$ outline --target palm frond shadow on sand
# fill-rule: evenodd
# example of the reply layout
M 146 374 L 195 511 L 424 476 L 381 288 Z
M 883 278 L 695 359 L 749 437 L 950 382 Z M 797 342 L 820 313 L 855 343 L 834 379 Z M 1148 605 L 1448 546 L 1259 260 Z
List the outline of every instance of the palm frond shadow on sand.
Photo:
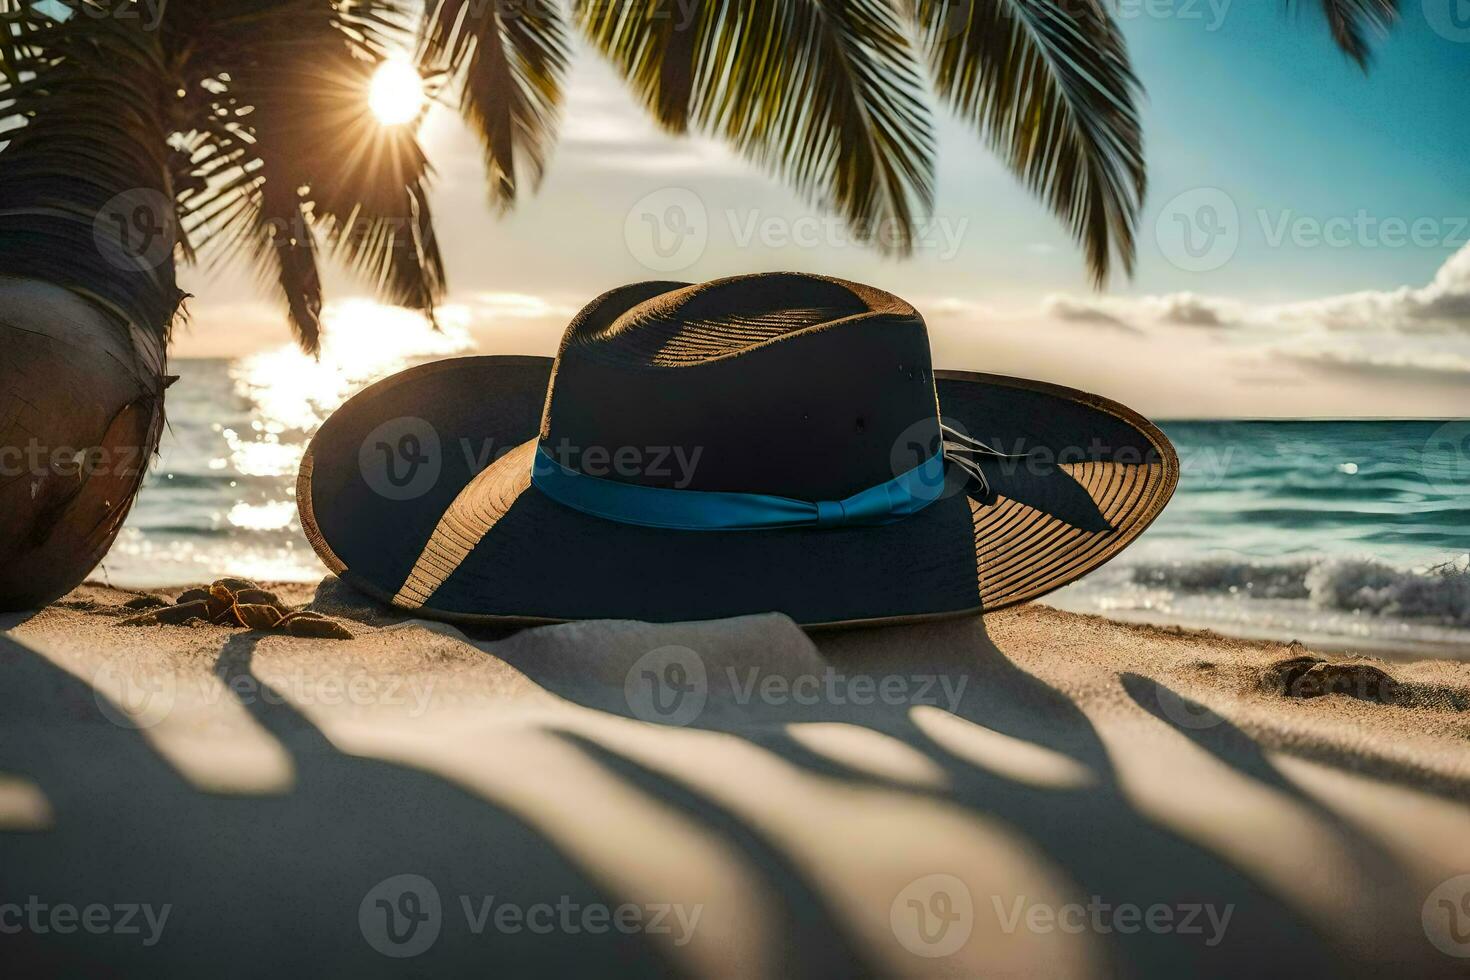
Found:
M 0 747 L 0 769 L 33 780 L 54 808 L 55 826 L 48 833 L 0 833 L 0 860 L 7 894 L 76 902 L 172 904 L 161 942 L 151 949 L 115 936 L 7 934 L 5 959 L 16 975 L 82 975 L 105 967 L 108 975 L 149 976 L 184 975 L 401 975 L 405 961 L 379 956 L 364 939 L 357 916 L 358 902 L 381 880 L 398 874 L 422 874 L 440 889 L 445 926 L 431 949 L 410 963 L 431 973 L 492 962 L 513 975 L 571 975 L 592 965 L 611 975 L 675 972 L 646 936 L 619 934 L 546 937 L 528 932 L 474 935 L 464 928 L 459 893 L 527 906 L 564 896 L 581 905 L 618 903 L 571 859 L 520 818 L 442 777 L 413 767 L 343 753 L 269 684 L 241 705 L 289 756 L 296 775 L 292 790 L 277 796 L 220 796 L 197 791 L 150 746 L 142 734 L 115 726 L 100 713 L 92 687 L 17 643 L 0 636 L 6 682 L 0 696 L 8 736 Z M 231 637 L 221 652 L 216 672 L 228 688 L 251 674 L 256 636 Z M 89 820 L 101 808 L 107 820 Z
M 55 809 L 56 825 L 49 833 L 0 833 L 0 859 L 10 891 L 107 901 L 173 903 L 168 947 L 123 949 L 101 937 L 8 937 L 15 963 L 83 970 L 105 961 L 119 973 L 164 973 L 170 965 L 210 961 L 224 974 L 350 967 L 358 975 L 390 973 L 402 965 L 367 948 L 355 913 L 358 898 L 392 874 L 423 874 L 442 889 L 446 920 L 460 915 L 456 895 L 489 893 L 524 906 L 566 895 L 580 904 L 625 902 L 535 827 L 494 802 L 433 772 L 340 751 L 307 717 L 256 677 L 251 664 L 258 640 L 241 634 L 223 645 L 215 672 L 229 691 L 243 679 L 262 693 L 240 704 L 291 759 L 295 787 L 277 796 L 220 797 L 195 790 L 136 732 L 115 727 L 100 715 L 94 689 L 31 650 L 0 637 L 6 680 L 0 704 L 9 737 L 0 746 L 0 769 L 33 780 Z M 1342 974 L 1352 968 L 1290 901 L 1227 857 L 1143 814 L 1124 792 L 1104 738 L 1074 700 L 1019 667 L 990 641 L 980 620 L 965 620 L 896 630 L 824 635 L 803 660 L 870 675 L 927 673 L 967 685 L 953 713 L 961 720 L 1070 760 L 1093 777 L 1077 786 L 1033 785 L 959 756 L 917 723 L 909 706 L 723 705 L 701 715 L 697 726 L 738 738 L 797 770 L 830 782 L 940 802 L 982 821 L 1001 823 L 1067 876 L 1078 895 L 1137 904 L 1208 902 L 1235 906 L 1226 940 L 1208 949 L 1194 936 L 1114 932 L 1101 938 L 1110 969 L 1127 975 Z M 793 853 L 770 831 L 646 756 L 615 747 L 569 723 L 548 730 L 620 783 L 675 813 L 741 859 L 775 899 L 764 958 L 786 975 L 864 976 L 879 972 L 837 912 L 840 896 L 827 894 L 808 869 L 810 856 Z M 642 936 L 474 936 L 446 927 L 433 949 L 412 963 L 429 971 L 491 963 L 517 974 L 677 974 L 663 948 Z M 1237 772 L 1301 802 L 1354 854 L 1367 854 L 1360 871 L 1387 896 L 1401 900 L 1393 862 L 1277 772 L 1251 738 L 1228 724 L 1204 734 L 1183 730 L 1149 706 L 1148 679 L 1124 677 L 1124 689 L 1143 709 Z M 792 737 L 790 723 L 854 724 L 902 743 L 939 769 L 940 786 L 915 786 L 846 764 Z M 554 695 L 602 712 L 632 716 L 622 688 L 583 681 L 567 662 L 549 662 L 535 632 L 479 645 Z M 622 650 L 589 649 L 586 655 L 610 659 L 587 672 L 625 672 Z M 106 822 L 75 818 L 96 812 L 98 797 L 108 800 Z
M 1226 940 L 1217 948 L 1206 948 L 1198 936 L 1115 932 L 1104 937 L 1115 975 L 1146 976 L 1271 974 L 1342 975 L 1349 967 L 1307 920 L 1281 897 L 1226 858 L 1142 815 L 1120 789 L 1107 749 L 1093 725 L 1072 700 L 1014 664 L 989 639 L 979 619 L 910 627 L 900 640 L 893 630 L 826 634 L 817 640 L 826 661 L 847 672 L 874 676 L 927 674 L 967 683 L 955 714 L 964 720 L 1072 759 L 1096 777 L 1086 785 L 1070 788 L 1030 785 L 997 773 L 953 753 L 914 722 L 909 705 L 796 707 L 751 701 L 741 706 L 739 719 L 718 710 L 705 710 L 694 725 L 747 739 L 792 765 L 829 779 L 944 801 L 1003 824 L 1025 839 L 1071 878 L 1078 894 L 1146 908 L 1155 903 L 1209 902 L 1235 906 Z M 786 724 L 824 722 L 860 725 L 908 745 L 938 767 L 944 776 L 944 789 L 928 789 L 888 780 L 819 753 L 791 736 Z M 571 730 L 561 735 L 614 773 L 705 824 L 731 826 L 717 803 L 676 778 Z M 523 658 L 507 643 L 494 650 L 545 688 L 599 710 L 632 716 L 622 691 L 569 682 L 567 670 L 545 668 L 532 649 Z M 746 824 L 726 830 L 732 843 L 751 856 L 770 855 L 776 846 Z M 978 915 L 991 915 L 990 896 L 975 896 Z M 1252 767 L 1227 754 L 1222 760 L 1252 776 Z M 947 651 L 947 660 L 922 660 L 927 651 Z M 933 868 L 937 871 L 964 875 L 964 868 Z

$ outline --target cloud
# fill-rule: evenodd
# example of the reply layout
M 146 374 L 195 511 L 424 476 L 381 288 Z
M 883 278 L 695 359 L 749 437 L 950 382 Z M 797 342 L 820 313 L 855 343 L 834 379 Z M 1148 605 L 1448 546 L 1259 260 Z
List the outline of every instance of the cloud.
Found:
M 577 312 L 577 308 L 571 305 L 555 302 L 542 297 L 512 292 L 479 292 L 464 298 L 459 302 L 473 323 L 483 323 L 504 320 L 568 319 Z
M 1446 260 L 1431 282 L 1422 286 L 1347 294 L 1281 304 L 1255 304 L 1189 292 L 1136 296 L 1096 296 L 1048 295 L 1030 310 L 999 312 L 962 299 L 949 299 L 923 306 L 931 316 L 948 316 L 995 329 L 999 323 L 1029 323 L 1033 338 L 1050 323 L 1053 331 L 1075 324 L 1073 331 L 1101 327 L 1146 336 L 1155 350 L 1177 341 L 1185 346 L 1173 356 L 1200 357 L 1217 371 L 1277 367 L 1291 372 L 1337 373 L 1360 387 L 1371 378 L 1429 385 L 1464 384 L 1470 376 L 1470 245 Z
M 1466 376 L 1470 374 L 1470 354 L 1451 351 L 1424 351 L 1406 350 L 1377 352 L 1354 347 L 1344 348 L 1330 348 L 1322 347 L 1283 352 L 1283 356 L 1308 366 L 1375 376 L 1391 375 L 1410 379 L 1430 376 L 1463 384 Z
M 1447 260 L 1430 283 L 1420 288 L 1404 287 L 1390 291 L 1370 291 L 1264 308 L 1262 314 L 1295 324 L 1316 325 L 1339 331 L 1390 331 L 1406 333 L 1470 333 L 1470 245 L 1466 245 Z
M 945 297 L 921 303 L 920 308 L 927 317 L 960 319 L 970 321 L 988 321 L 997 317 L 997 312 L 989 305 L 954 297 Z
M 1129 297 L 1076 297 L 1060 294 L 1049 295 L 1042 301 L 1042 312 L 1046 315 L 1063 321 L 1103 324 L 1134 330 L 1141 324 L 1175 324 L 1194 327 L 1215 328 L 1229 326 L 1242 316 L 1240 305 L 1231 301 L 1201 296 L 1188 292 L 1155 296 Z
M 1188 326 L 1209 327 L 1222 327 L 1228 325 L 1235 314 L 1232 305 L 1198 296 L 1190 293 L 1181 293 L 1167 296 L 1162 298 L 1158 315 L 1161 320 Z
M 1282 304 L 1256 305 L 1186 292 L 1142 297 L 1096 297 L 1048 296 L 1043 302 L 1043 311 L 1056 319 L 1083 322 L 1176 325 L 1209 328 L 1411 334 L 1470 334 L 1470 244 L 1447 259 L 1431 282 L 1421 287 L 1404 286 L 1394 290 L 1366 291 Z
M 1101 303 L 1074 299 L 1064 295 L 1052 294 L 1042 300 L 1042 311 L 1046 315 L 1059 320 L 1095 324 L 1137 332 L 1137 328 L 1106 311 Z

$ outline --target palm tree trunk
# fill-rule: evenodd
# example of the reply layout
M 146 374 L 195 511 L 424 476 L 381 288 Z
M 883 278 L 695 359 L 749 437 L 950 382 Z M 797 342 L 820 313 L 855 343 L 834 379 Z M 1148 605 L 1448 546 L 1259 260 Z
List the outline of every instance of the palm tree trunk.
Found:
M 0 373 L 0 542 L 0 610 L 37 608 L 68 592 L 90 573 L 118 535 L 162 430 L 165 353 L 160 329 L 127 323 L 115 313 L 62 286 L 31 278 L 0 277 L 0 344 L 5 368 Z
M 25 124 L 7 130 L 0 156 L 0 610 L 35 608 L 79 585 L 106 552 L 120 530 L 161 433 L 166 342 L 182 296 L 174 280 L 176 233 L 166 107 L 179 98 L 156 32 L 121 18 L 53 18 L 24 8 L 14 24 L 6 23 L 3 52 L 11 71 L 0 89 L 0 104 Z

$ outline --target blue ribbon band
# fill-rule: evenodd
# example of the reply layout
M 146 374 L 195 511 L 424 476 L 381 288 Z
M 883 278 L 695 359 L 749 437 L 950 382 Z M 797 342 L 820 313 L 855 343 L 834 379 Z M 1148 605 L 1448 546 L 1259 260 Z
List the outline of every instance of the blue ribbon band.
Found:
M 943 496 L 946 467 L 942 451 L 916 467 L 883 484 L 871 487 L 840 501 L 811 502 L 767 494 L 715 492 L 647 487 L 583 474 L 562 465 L 539 445 L 532 466 L 532 484 L 544 495 L 565 506 L 596 517 L 630 525 L 675 530 L 748 530 L 807 527 L 828 528 L 890 524 L 916 514 Z

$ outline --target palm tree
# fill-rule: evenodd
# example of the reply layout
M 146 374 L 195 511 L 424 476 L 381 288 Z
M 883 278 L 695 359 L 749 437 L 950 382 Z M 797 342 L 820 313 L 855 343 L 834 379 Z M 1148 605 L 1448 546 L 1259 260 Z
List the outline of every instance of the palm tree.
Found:
M 840 213 L 860 238 L 899 255 L 911 250 L 915 226 L 934 198 L 934 140 L 927 86 L 976 131 L 1077 238 L 1094 282 L 1103 284 L 1115 262 L 1130 273 L 1146 177 L 1135 80 L 1121 34 L 1099 0 L 568 0 L 492 0 L 0 0 L 0 218 L 0 340 L 6 352 L 0 384 L 0 608 L 41 604 L 75 585 L 106 551 L 126 514 L 161 429 L 167 340 L 182 300 L 173 269 L 209 244 L 218 260 L 241 255 L 272 285 L 304 350 L 319 346 L 322 251 L 369 277 L 384 300 L 432 314 L 446 287 L 427 199 L 431 170 L 410 128 L 377 125 L 364 97 L 375 69 L 395 50 L 414 49 L 424 78 L 457 105 L 482 142 L 491 206 L 504 211 L 540 179 L 554 144 L 573 27 L 609 59 L 664 130 L 712 134 L 820 207 Z M 1392 23 L 1397 0 L 1321 0 L 1334 36 L 1347 53 L 1366 67 L 1369 31 Z

